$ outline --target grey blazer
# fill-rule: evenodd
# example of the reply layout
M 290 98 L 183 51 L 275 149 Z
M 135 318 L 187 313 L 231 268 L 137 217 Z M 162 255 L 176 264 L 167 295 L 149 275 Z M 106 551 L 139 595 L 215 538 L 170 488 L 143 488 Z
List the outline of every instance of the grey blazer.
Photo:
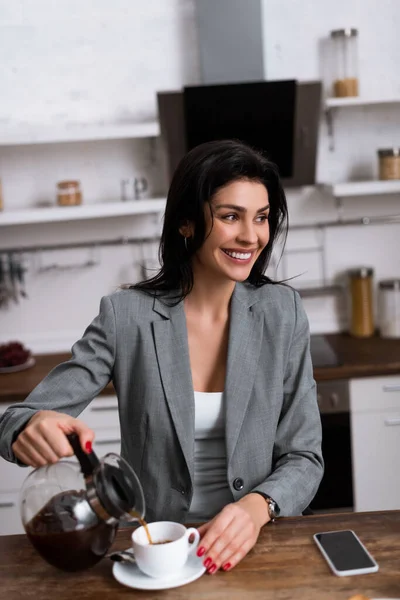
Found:
M 191 503 L 194 466 L 194 397 L 189 358 L 186 320 L 182 302 L 172 308 L 161 300 L 135 290 L 123 290 L 102 298 L 99 313 L 73 348 L 71 360 L 56 367 L 33 391 L 24 402 L 10 407 L 0 419 L 0 454 L 9 461 L 17 461 L 11 449 L 13 441 L 35 411 L 43 409 L 61 411 L 76 417 L 112 378 L 118 396 L 121 431 L 121 453 L 133 466 L 144 488 L 146 503 L 146 520 L 168 519 L 184 522 Z M 323 472 L 321 449 L 321 426 L 309 348 L 308 321 L 297 292 L 286 286 L 277 284 L 255 288 L 247 284 L 236 284 L 231 303 L 227 372 L 225 385 L 226 423 L 227 479 L 234 502 L 252 490 L 268 494 L 278 503 L 282 515 L 299 515 L 310 502 L 318 488 Z

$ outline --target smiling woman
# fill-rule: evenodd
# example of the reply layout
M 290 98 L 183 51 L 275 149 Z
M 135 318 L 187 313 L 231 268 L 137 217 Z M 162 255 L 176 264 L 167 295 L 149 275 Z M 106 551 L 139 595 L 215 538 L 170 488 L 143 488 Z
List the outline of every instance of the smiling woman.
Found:
M 232 182 L 217 191 L 205 211 L 206 226 L 208 234 L 203 244 L 194 257 L 193 262 L 194 279 L 211 274 L 235 281 L 244 281 L 248 278 L 252 268 L 269 241 L 269 229 L 268 216 L 269 212 L 268 193 L 264 184 L 244 179 Z M 185 237 L 192 237 L 194 233 L 194 225 L 181 228 Z
M 237 281 L 248 281 L 256 286 L 271 282 L 264 274 L 269 262 L 273 245 L 280 232 L 287 229 L 287 209 L 286 200 L 276 166 L 256 151 L 244 144 L 233 140 L 221 140 L 203 144 L 195 148 L 184 157 L 177 168 L 169 190 L 160 247 L 161 270 L 154 278 L 136 285 L 136 289 L 164 291 L 178 290 L 177 297 L 180 301 L 189 294 L 194 284 L 194 271 L 201 255 L 208 252 L 208 238 L 226 236 L 226 240 L 220 244 L 220 252 L 224 250 L 245 254 L 251 252 L 251 256 L 247 258 L 236 256 L 235 261 L 244 260 L 250 268 L 246 276 L 239 275 Z M 225 223 L 226 229 L 217 228 L 221 222 Z
M 311 361 L 308 323 L 298 293 L 282 283 L 274 283 L 265 274 L 276 238 L 287 226 L 286 200 L 276 167 L 252 148 L 230 139 L 200 145 L 184 156 L 175 173 L 169 190 L 160 247 L 161 271 L 154 277 L 102 298 L 100 312 L 74 347 L 72 359 L 53 370 L 24 402 L 7 410 L 0 420 L 0 453 L 7 459 L 39 467 L 73 454 L 65 433 L 78 432 L 82 447 L 89 451 L 95 434 L 77 416 L 112 378 L 118 397 L 121 428 L 122 454 L 138 474 L 144 490 L 147 520 L 201 521 L 199 552 L 209 573 L 233 568 L 255 544 L 262 526 L 279 516 L 300 515 L 314 497 L 322 476 L 321 427 Z

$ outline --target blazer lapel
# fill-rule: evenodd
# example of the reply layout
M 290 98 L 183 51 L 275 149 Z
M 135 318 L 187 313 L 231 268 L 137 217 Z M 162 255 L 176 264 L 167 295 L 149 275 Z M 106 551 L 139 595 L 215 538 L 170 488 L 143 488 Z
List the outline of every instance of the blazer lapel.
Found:
M 263 333 L 263 320 L 257 313 L 252 311 L 250 298 L 245 287 L 236 284 L 235 291 L 232 297 L 231 304 L 227 370 L 225 386 L 226 418 L 226 439 L 227 459 L 228 463 L 232 458 L 250 398 L 258 365 Z
M 195 410 L 193 386 L 190 367 L 186 320 L 182 302 L 173 307 L 167 306 L 156 298 L 154 302 L 154 310 L 165 317 L 165 320 L 153 322 L 153 327 L 157 358 L 163 386 L 169 408 L 179 442 L 183 452 L 192 481 L 194 477 L 194 449 L 195 427 Z

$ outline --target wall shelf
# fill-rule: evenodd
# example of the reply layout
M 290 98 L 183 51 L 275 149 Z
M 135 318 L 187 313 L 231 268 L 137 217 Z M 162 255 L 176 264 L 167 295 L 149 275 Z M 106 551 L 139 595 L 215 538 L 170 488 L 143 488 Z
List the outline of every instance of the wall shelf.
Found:
M 379 105 L 393 104 L 400 103 L 400 95 L 399 97 L 385 98 L 379 98 L 371 99 L 359 97 L 331 98 L 327 98 L 325 101 L 325 109 L 330 110 L 336 108 L 357 107 Z
M 149 123 L 126 124 L 92 125 L 66 125 L 62 127 L 43 126 L 29 127 L 12 127 L 0 129 L 0 146 L 11 146 L 37 144 L 47 144 L 73 142 L 125 139 L 142 138 L 151 138 L 160 136 L 160 128 L 158 122 L 147 122 Z
M 298 287 L 296 288 L 298 292 L 302 298 L 311 298 L 325 296 L 332 296 L 340 294 L 344 292 L 344 286 L 332 284 L 333 285 L 318 285 L 303 287 Z
M 371 181 L 347 182 L 332 184 L 324 184 L 323 188 L 335 198 L 339 198 L 377 195 L 400 194 L 400 180 L 387 180 L 383 181 L 379 180 L 369 180 Z
M 370 98 L 356 97 L 334 98 L 329 98 L 325 99 L 325 110 L 324 110 L 328 133 L 330 151 L 334 151 L 334 127 L 333 110 L 342 108 L 375 106 L 393 104 L 400 104 L 400 95 L 399 97 L 383 98 Z
M 0 226 L 20 225 L 57 222 L 117 217 L 132 215 L 147 214 L 163 212 L 165 210 L 166 198 L 155 198 L 125 202 L 118 201 L 105 203 L 89 204 L 79 206 L 67 207 L 61 207 L 57 206 L 42 208 L 37 208 L 0 212 Z

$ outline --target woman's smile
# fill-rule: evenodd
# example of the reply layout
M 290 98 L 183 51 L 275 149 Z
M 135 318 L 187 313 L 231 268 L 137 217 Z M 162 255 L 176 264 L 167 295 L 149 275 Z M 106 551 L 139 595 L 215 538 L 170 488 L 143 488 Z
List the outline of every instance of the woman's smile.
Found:
M 221 249 L 222 251 L 229 260 L 239 265 L 248 265 L 252 261 L 256 251 L 233 250 Z

